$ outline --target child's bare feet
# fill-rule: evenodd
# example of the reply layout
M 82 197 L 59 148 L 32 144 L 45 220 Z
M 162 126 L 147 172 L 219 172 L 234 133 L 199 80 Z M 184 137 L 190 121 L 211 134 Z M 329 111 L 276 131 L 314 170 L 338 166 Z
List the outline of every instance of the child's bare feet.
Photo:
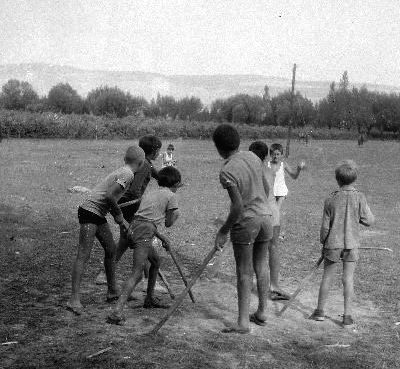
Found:
M 250 323 L 251 322 L 255 324 L 261 326 L 266 326 L 267 324 L 266 319 L 262 318 L 257 316 L 257 313 L 254 313 L 249 316 Z
M 154 308 L 167 309 L 171 306 L 167 304 L 163 304 L 159 299 L 154 297 L 150 298 L 151 297 L 146 297 L 143 307 L 146 308 Z
M 246 327 L 242 327 L 238 325 L 234 325 L 230 326 L 221 330 L 222 333 L 233 333 L 242 334 L 246 334 L 250 333 L 250 328 Z
M 84 307 L 83 306 L 78 300 L 78 302 L 72 301 L 68 301 L 66 304 L 66 309 L 71 312 L 78 316 L 82 314 L 83 312 Z
M 125 321 L 125 317 L 121 314 L 114 311 L 108 315 L 106 322 L 110 324 L 121 325 L 123 325 Z

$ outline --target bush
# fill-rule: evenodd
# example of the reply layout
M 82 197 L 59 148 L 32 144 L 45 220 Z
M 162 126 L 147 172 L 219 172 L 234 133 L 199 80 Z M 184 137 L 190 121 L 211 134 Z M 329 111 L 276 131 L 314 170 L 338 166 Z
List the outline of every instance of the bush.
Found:
M 213 122 L 206 122 L 173 120 L 173 121 L 163 118 L 151 118 L 136 116 L 130 116 L 123 118 L 100 116 L 70 114 L 66 115 L 52 112 L 39 113 L 22 111 L 0 110 L 0 128 L 3 136 L 23 138 L 62 138 L 85 139 L 112 139 L 116 138 L 125 139 L 136 139 L 147 134 L 155 134 L 161 138 L 177 138 L 210 139 L 213 132 L 219 123 Z M 279 126 L 258 126 L 242 124 L 235 125 L 243 139 L 287 139 L 287 128 Z M 347 130 L 319 128 L 312 128 L 312 138 L 321 140 L 344 139 L 356 140 L 359 133 L 355 130 Z M 299 137 L 299 133 L 303 133 L 304 129 L 293 129 L 291 139 L 295 140 Z M 396 139 L 397 137 L 394 133 L 384 132 L 384 139 Z M 370 138 L 380 138 L 380 132 L 372 129 Z

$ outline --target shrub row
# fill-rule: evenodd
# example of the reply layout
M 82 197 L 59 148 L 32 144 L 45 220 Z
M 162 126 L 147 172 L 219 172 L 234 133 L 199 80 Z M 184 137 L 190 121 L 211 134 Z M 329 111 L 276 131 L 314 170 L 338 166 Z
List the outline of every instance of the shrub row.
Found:
M 58 138 L 81 139 L 135 139 L 147 134 L 155 134 L 162 138 L 184 138 L 207 139 L 211 138 L 212 134 L 218 123 L 214 122 L 201 122 L 143 118 L 130 116 L 125 118 L 120 118 L 85 115 L 65 115 L 53 113 L 36 113 L 20 111 L 0 110 L 0 136 L 18 138 Z M 261 139 L 265 138 L 274 139 L 283 139 L 287 137 L 287 127 L 275 126 L 256 126 L 241 124 L 237 126 L 242 138 Z M 321 140 L 336 139 L 356 139 L 358 135 L 356 131 L 323 128 L 319 129 L 312 128 L 312 138 Z M 304 132 L 304 128 L 300 129 L 293 129 L 293 138 L 297 137 L 300 132 Z M 396 138 L 386 133 L 385 139 Z

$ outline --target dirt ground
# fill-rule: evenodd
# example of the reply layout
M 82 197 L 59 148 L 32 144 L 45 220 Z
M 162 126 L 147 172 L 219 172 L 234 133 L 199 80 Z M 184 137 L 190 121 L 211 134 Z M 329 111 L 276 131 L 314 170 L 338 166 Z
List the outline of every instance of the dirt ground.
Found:
M 76 252 L 77 232 L 76 208 L 83 196 L 69 193 L 66 189 L 75 185 L 93 186 L 99 178 L 120 165 L 128 141 L 4 140 L 0 146 L 1 167 L 0 172 L 0 368 L 316 368 L 400 368 L 400 322 L 399 241 L 400 190 L 396 184 L 400 181 L 399 166 L 400 152 L 398 142 L 369 142 L 359 149 L 355 142 L 314 142 L 309 146 L 293 144 L 291 162 L 305 158 L 309 169 L 295 182 L 288 180 L 290 195 L 285 206 L 285 225 L 286 239 L 282 243 L 282 287 L 292 293 L 312 267 L 319 254 L 318 235 L 323 198 L 335 189 L 333 173 L 335 163 L 341 158 L 353 158 L 360 164 L 361 172 L 358 187 L 365 192 L 378 221 L 376 227 L 362 231 L 363 246 L 392 247 L 394 254 L 369 250 L 362 253 L 356 277 L 355 329 L 347 330 L 340 326 L 343 303 L 339 274 L 332 291 L 327 312 L 329 319 L 321 323 L 306 319 L 315 307 L 321 270 L 300 295 L 293 308 L 288 309 L 283 317 L 276 317 L 282 303 L 269 301 L 268 325 L 264 327 L 253 326 L 249 335 L 228 335 L 220 333 L 221 329 L 236 319 L 237 305 L 232 249 L 228 247 L 205 272 L 193 290 L 197 303 L 193 304 L 188 297 L 155 338 L 147 334 L 165 312 L 142 309 L 143 293 L 139 291 L 126 310 L 127 320 L 125 326 L 112 326 L 104 322 L 113 305 L 105 303 L 105 286 L 94 285 L 94 277 L 101 268 L 101 251 L 99 245 L 94 249 L 82 284 L 85 314 L 78 318 L 64 309 L 69 296 L 71 264 Z M 209 141 L 176 141 L 179 168 L 182 172 L 185 184 L 179 195 L 183 215 L 177 226 L 168 232 L 186 275 L 191 276 L 211 248 L 216 228 L 215 219 L 227 214 L 228 198 L 218 184 L 218 169 L 221 163 Z M 163 256 L 162 268 L 176 295 L 183 289 L 182 281 L 168 256 L 160 250 Z M 130 255 L 126 255 L 118 268 L 118 276 L 121 284 L 129 271 Z M 103 349 L 108 350 L 89 359 L 87 357 Z M 251 308 L 256 309 L 257 300 L 254 294 Z M 170 301 L 168 295 L 159 294 L 164 301 Z

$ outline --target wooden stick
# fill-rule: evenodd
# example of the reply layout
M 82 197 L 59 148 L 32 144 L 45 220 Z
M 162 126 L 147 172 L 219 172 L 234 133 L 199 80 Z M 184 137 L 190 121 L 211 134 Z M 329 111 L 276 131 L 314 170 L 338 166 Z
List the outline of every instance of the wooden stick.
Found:
M 370 250 L 379 250 L 384 251 L 393 252 L 393 250 L 389 248 L 383 247 L 359 247 L 359 249 Z
M 112 350 L 112 347 L 110 346 L 106 348 L 99 351 L 88 356 L 87 355 L 87 359 L 90 359 L 101 354 L 109 351 Z
M 141 198 L 137 199 L 130 201 L 120 204 L 119 205 L 120 208 L 123 208 L 137 203 L 141 201 Z
M 305 277 L 296 290 L 291 296 L 290 298 L 282 309 L 278 312 L 278 316 L 282 316 L 283 314 L 286 310 L 288 308 L 292 305 L 294 301 L 297 296 L 308 282 L 314 275 L 318 269 L 324 258 L 322 255 L 314 266 L 310 274 Z M 384 251 L 393 252 L 393 250 L 389 248 L 383 247 L 359 247 L 359 249 L 368 250 L 379 250 Z
M 292 74 L 292 78 L 291 99 L 290 103 L 291 111 L 291 116 L 289 121 L 288 130 L 287 142 L 286 144 L 285 157 L 288 158 L 290 153 L 290 144 L 292 128 L 294 117 L 294 107 L 295 88 L 295 84 L 296 68 L 297 68 L 296 64 L 294 64 Z
M 159 270 L 158 274 L 160 277 L 160 278 L 166 287 L 170 295 L 171 299 L 175 300 L 175 296 L 171 289 L 169 284 L 166 279 L 163 273 Z
M 308 282 L 314 275 L 317 271 L 320 265 L 324 259 L 324 256 L 321 255 L 321 256 L 316 263 L 309 274 L 304 278 L 294 293 L 292 294 L 290 298 L 284 306 L 278 313 L 278 316 L 282 316 L 285 311 L 292 305 L 295 300 L 295 299 Z
M 175 264 L 182 279 L 186 287 L 187 287 L 188 283 L 179 264 L 175 255 L 171 248 L 169 251 L 169 252 Z M 195 302 L 195 300 L 191 290 L 188 291 L 188 292 L 191 299 L 194 304 Z
M 195 274 L 191 281 L 189 281 L 187 286 L 183 292 L 179 295 L 173 305 L 169 309 L 164 316 L 160 321 L 153 329 L 150 333 L 151 334 L 155 335 L 179 306 L 180 306 L 184 299 L 186 295 L 196 282 L 201 275 L 208 264 L 218 250 L 218 249 L 214 247 L 205 258 Z

